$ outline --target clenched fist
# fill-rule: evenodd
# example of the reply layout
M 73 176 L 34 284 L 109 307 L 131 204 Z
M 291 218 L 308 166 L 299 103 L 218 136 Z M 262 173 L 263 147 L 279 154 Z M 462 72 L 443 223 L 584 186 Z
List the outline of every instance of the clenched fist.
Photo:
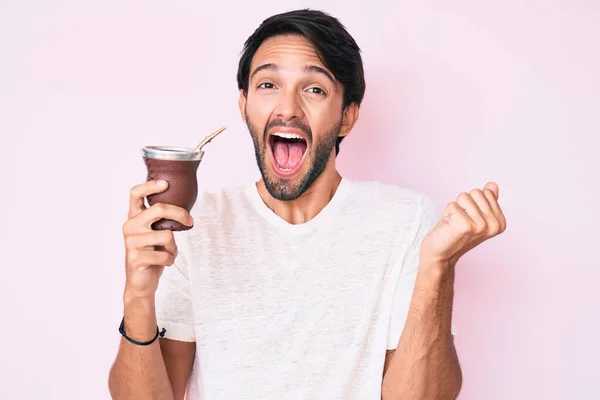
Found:
M 157 203 L 148 208 L 145 207 L 144 200 L 148 195 L 166 190 L 168 183 L 164 181 L 157 181 L 152 180 L 131 188 L 128 218 L 123 227 L 126 252 L 126 277 L 125 292 L 129 297 L 140 298 L 153 298 L 157 289 L 159 280 L 165 266 L 172 265 L 177 254 L 177 249 L 172 231 L 168 230 L 154 231 L 150 226 L 156 221 L 163 218 L 175 220 L 190 227 L 193 223 L 191 215 L 183 208 L 167 204 Z
M 506 228 L 506 219 L 498 203 L 499 189 L 495 183 L 490 182 L 482 190 L 476 189 L 459 195 L 456 201 L 449 203 L 445 209 L 442 218 L 424 239 L 421 245 L 421 258 L 433 263 L 454 266 L 459 258 L 470 250 L 487 240 L 503 232 Z

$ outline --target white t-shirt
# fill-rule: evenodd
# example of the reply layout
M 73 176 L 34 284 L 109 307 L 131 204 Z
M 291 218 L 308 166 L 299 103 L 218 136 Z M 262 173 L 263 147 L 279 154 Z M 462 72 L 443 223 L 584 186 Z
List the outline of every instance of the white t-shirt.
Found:
M 175 234 L 179 252 L 175 266 L 165 268 L 156 296 L 158 325 L 166 330 L 165 338 L 196 342 L 196 354 L 187 392 L 187 399 L 227 400 L 248 399 L 337 399 L 350 400 L 380 399 L 381 387 L 386 350 L 395 349 L 406 321 L 418 267 L 420 242 L 438 220 L 434 205 L 428 197 L 416 191 L 388 184 L 342 179 L 334 197 L 319 214 L 307 223 L 293 225 L 280 218 L 263 203 L 254 184 L 243 188 L 228 189 L 200 194 L 192 213 L 196 224 L 192 230 Z

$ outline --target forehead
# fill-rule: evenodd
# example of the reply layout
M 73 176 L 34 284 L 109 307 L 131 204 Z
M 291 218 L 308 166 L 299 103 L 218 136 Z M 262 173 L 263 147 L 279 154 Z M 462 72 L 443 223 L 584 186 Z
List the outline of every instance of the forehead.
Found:
M 308 65 L 313 65 L 325 68 L 312 44 L 305 38 L 299 35 L 282 35 L 269 38 L 262 43 L 256 52 L 251 63 L 251 71 L 262 64 L 273 63 L 283 67 L 293 68 L 295 67 L 302 68 Z

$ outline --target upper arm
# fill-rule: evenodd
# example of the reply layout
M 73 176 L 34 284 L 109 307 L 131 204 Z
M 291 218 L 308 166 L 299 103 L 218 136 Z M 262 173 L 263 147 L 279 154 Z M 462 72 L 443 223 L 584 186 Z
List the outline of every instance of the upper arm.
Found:
M 162 338 L 159 338 L 160 346 L 164 362 L 174 395 L 175 400 L 183 400 L 185 395 L 186 390 L 189 377 L 192 369 L 196 346 L 195 342 L 186 342 Z
M 388 331 L 387 350 L 395 350 L 397 346 L 407 320 L 418 273 L 420 260 L 420 251 L 421 243 L 438 221 L 438 215 L 435 205 L 429 197 L 423 196 L 415 207 L 413 223 L 405 237 L 404 252 L 398 256 L 396 263 L 393 267 L 394 277 L 391 284 L 395 285 L 389 306 L 390 312 L 390 321 Z
M 426 196 L 422 196 L 419 209 L 417 214 L 416 221 L 411 237 L 412 239 L 407 248 L 406 254 L 398 260 L 398 264 L 394 267 L 400 270 L 396 284 L 396 288 L 392 302 L 391 309 L 391 314 L 387 346 L 383 371 L 385 375 L 394 355 L 406 323 L 408 317 L 413 295 L 420 259 L 420 247 L 423 240 L 426 236 L 433 228 L 439 220 L 439 215 L 436 207 L 432 200 Z M 454 340 L 454 325 L 452 325 L 452 336 Z
M 396 351 L 397 350 L 393 349 L 391 350 L 386 350 L 385 360 L 384 361 L 383 376 L 385 376 L 385 372 L 386 373 L 389 366 Z M 455 337 L 453 333 L 452 336 L 452 341 L 454 342 Z
M 386 373 L 393 356 L 395 352 L 395 350 L 387 350 L 386 353 L 385 358 L 383 372 L 384 377 Z
M 164 336 L 159 339 L 161 351 L 166 369 L 175 399 L 184 399 L 188 381 L 192 368 L 196 348 L 193 309 L 193 301 L 189 269 L 185 257 L 186 237 L 182 236 L 176 240 L 177 246 L 180 248 L 174 264 L 169 267 L 165 268 L 159 282 L 155 297 L 155 302 L 157 323 L 160 329 L 164 329 Z

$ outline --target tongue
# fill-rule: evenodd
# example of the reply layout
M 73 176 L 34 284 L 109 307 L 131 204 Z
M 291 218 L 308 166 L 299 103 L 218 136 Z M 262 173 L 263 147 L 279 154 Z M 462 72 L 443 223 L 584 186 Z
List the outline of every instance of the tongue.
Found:
M 283 169 L 292 169 L 299 164 L 305 150 L 306 144 L 302 141 L 276 140 L 273 144 L 273 153 L 278 166 Z

